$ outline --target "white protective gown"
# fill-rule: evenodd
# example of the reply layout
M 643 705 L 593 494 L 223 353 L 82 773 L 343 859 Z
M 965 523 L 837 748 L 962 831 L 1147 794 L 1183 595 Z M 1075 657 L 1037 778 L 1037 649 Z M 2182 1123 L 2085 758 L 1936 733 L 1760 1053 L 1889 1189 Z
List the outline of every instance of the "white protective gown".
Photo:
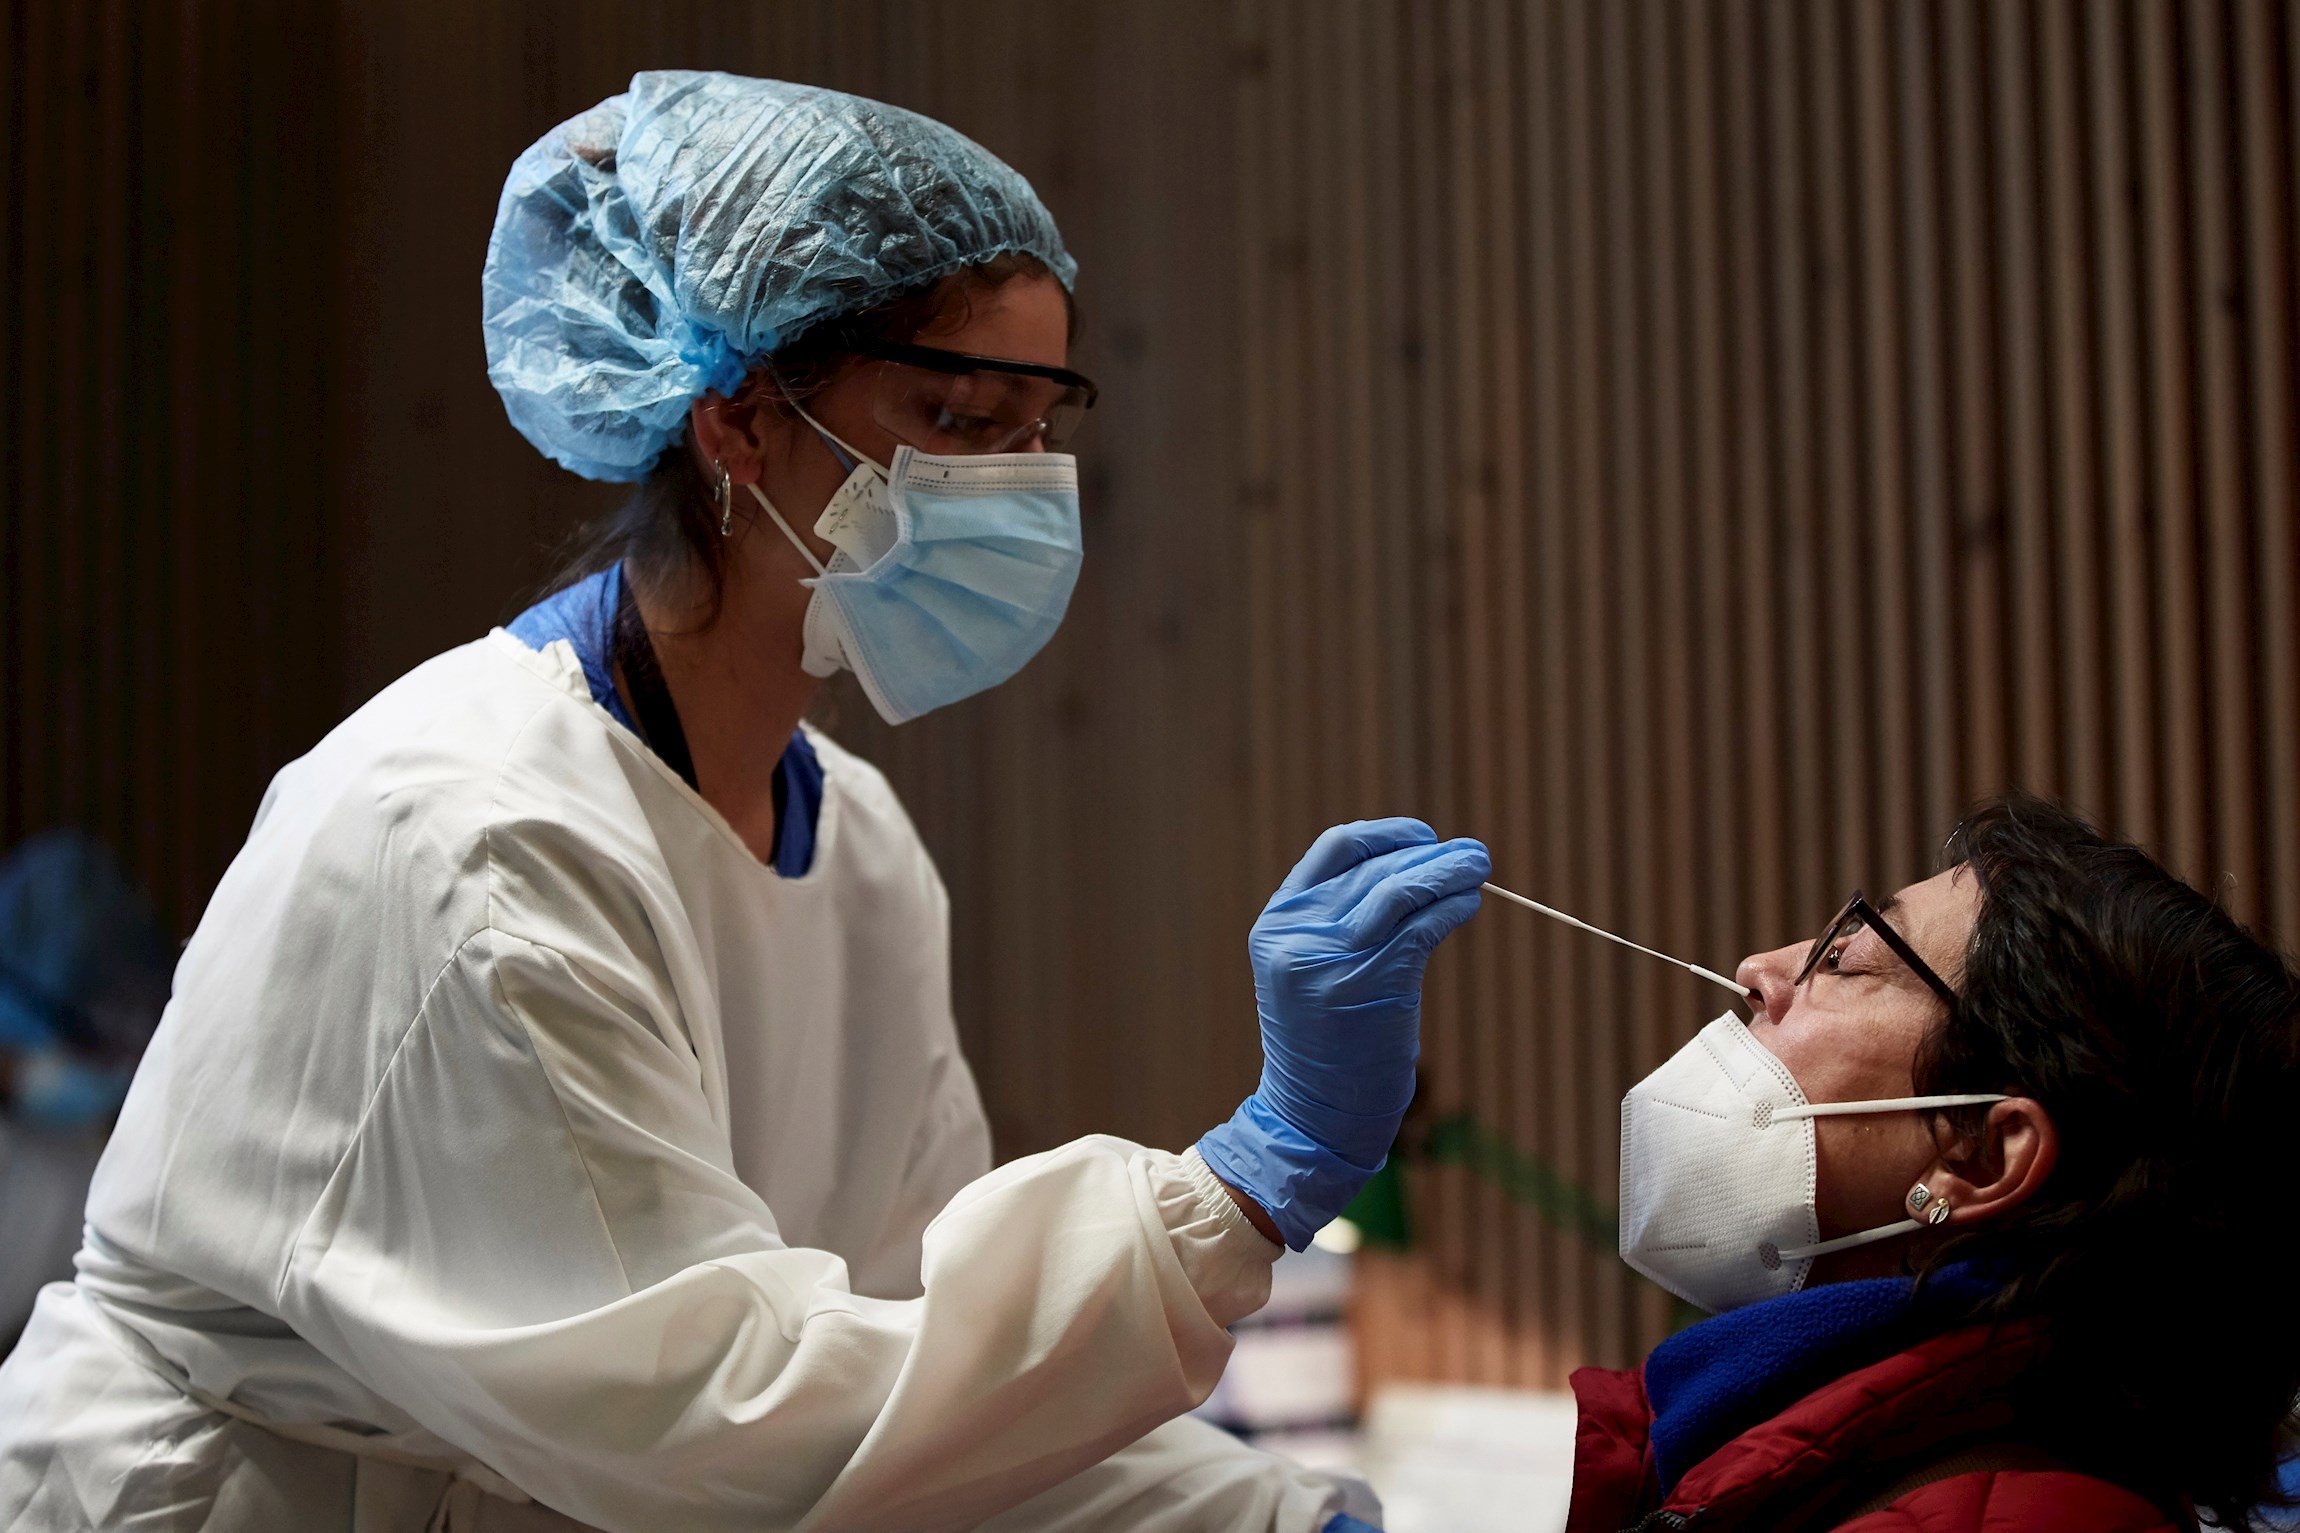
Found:
M 535 652 L 502 631 L 429 662 L 375 698 L 279 776 L 183 958 L 172 1003 L 95 1180 L 77 1283 L 48 1288 L 20 1348 L 0 1369 L 0 1526 L 23 1533 L 133 1526 L 139 1530 L 716 1529 L 1319 1529 L 1339 1510 L 1373 1516 L 1362 1492 L 1253 1451 L 1181 1414 L 1210 1390 L 1231 1348 L 1224 1327 L 1264 1301 L 1274 1255 L 1197 1160 L 1096 1137 L 989 1171 L 987 1127 L 949 1015 L 945 892 L 896 798 L 873 768 L 813 734 L 827 776 L 811 870 L 787 880 L 756 861 L 718 815 L 592 700 L 567 642 Z

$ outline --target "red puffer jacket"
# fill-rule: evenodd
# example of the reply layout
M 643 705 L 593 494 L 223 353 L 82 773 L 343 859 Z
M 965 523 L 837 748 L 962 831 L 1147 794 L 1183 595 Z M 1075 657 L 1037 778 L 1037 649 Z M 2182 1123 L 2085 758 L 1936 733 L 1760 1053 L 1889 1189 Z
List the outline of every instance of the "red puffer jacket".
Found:
M 2039 1349 L 2033 1328 L 1975 1326 L 1948 1332 L 1828 1383 L 1778 1415 L 1746 1431 L 1685 1472 L 1660 1507 L 1650 1506 L 1650 1411 L 1639 1371 L 1579 1370 L 1571 1380 L 1581 1411 L 1568 1533 L 1723 1533 L 1738 1529 L 1855 1533 L 2188 1533 L 2197 1525 L 2109 1482 L 2016 1449 L 1989 1454 L 1987 1445 L 2018 1438 L 2020 1427 L 2012 1386 Z M 1996 1464 L 1959 1468 L 1952 1456 L 1968 1442 Z

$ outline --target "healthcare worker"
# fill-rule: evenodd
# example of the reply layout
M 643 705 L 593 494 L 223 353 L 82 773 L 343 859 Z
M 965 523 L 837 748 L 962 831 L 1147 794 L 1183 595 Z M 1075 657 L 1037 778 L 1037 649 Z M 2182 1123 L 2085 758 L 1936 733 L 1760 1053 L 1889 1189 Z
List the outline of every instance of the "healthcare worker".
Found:
M 1181 1414 L 1208 1393 L 1283 1241 L 1300 1247 L 1380 1164 L 1412 1088 L 1422 971 L 1433 945 L 1474 911 L 1485 851 L 1403 819 L 1346 825 L 1321 837 L 1257 920 L 1249 942 L 1266 1067 L 1239 1113 L 1183 1155 L 1095 1137 L 997 1169 L 950 1014 L 945 892 L 885 780 L 800 719 L 822 675 L 845 667 L 891 721 L 951 703 L 1013 675 L 1061 619 L 1080 556 L 1075 463 L 1055 452 L 1093 392 L 1066 364 L 1072 260 L 1028 185 L 972 142 L 915 115 L 831 92 L 714 74 L 659 72 L 559 128 L 514 165 L 483 274 L 489 370 L 521 432 L 579 474 L 643 484 L 586 579 L 387 688 L 276 779 L 179 966 L 170 1007 L 95 1180 L 76 1283 L 49 1287 L 0 1382 L 0 1525 L 16 1530 L 355 1529 L 1348 1529 L 1379 1513 L 1361 1491 L 1252 1452 Z

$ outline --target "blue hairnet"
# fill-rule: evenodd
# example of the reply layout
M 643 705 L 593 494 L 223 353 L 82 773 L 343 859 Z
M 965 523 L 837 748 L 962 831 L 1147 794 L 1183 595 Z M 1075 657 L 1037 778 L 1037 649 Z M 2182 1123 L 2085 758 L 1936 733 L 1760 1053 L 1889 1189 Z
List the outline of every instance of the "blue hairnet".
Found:
M 867 309 L 899 292 L 1012 251 L 1036 256 L 1068 288 L 1077 271 L 1049 214 L 1024 179 L 980 146 L 940 123 L 901 109 L 827 89 L 706 72 L 662 71 L 636 74 L 629 90 L 558 126 L 516 160 L 500 201 L 483 274 L 483 320 L 490 374 L 514 424 L 545 455 L 586 478 L 637 480 L 683 431 L 688 404 L 707 391 L 731 392 L 758 360 L 818 321 Z

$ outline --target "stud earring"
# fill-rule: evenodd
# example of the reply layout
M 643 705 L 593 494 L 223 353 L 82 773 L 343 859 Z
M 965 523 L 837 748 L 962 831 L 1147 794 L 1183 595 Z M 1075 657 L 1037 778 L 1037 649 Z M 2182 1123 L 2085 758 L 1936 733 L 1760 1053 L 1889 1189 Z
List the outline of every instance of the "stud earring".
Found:
M 723 538 L 731 536 L 732 528 L 731 475 L 725 465 L 721 462 L 717 467 L 716 481 L 713 486 L 713 499 L 721 514 L 720 530 Z
M 1923 1215 L 1929 1203 L 1933 1201 L 1933 1194 L 1923 1183 L 1917 1183 L 1907 1195 L 1906 1203 L 1912 1215 Z

